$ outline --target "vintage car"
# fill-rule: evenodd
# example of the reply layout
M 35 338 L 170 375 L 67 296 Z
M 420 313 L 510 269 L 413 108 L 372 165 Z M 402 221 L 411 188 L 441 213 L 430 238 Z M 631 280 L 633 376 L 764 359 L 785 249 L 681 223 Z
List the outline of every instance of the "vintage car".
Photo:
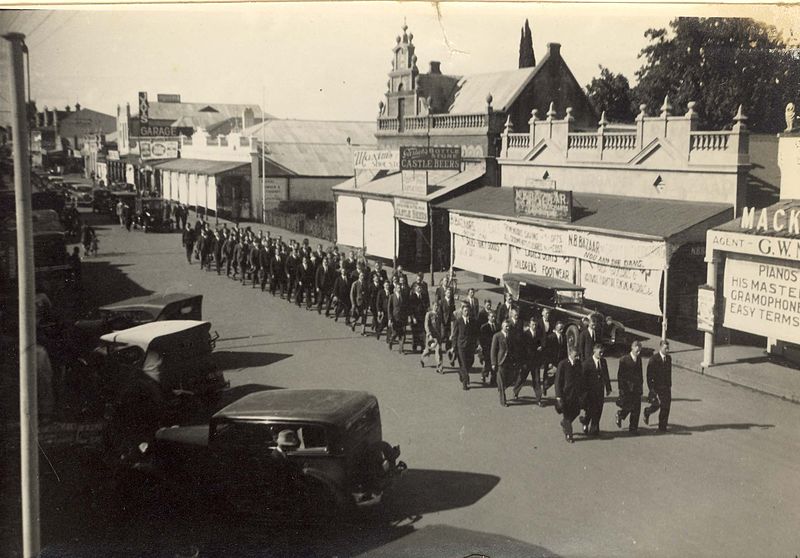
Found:
M 585 305 L 584 296 L 584 288 L 560 279 L 538 275 L 519 273 L 506 273 L 502 278 L 505 288 L 519 304 L 521 317 L 524 320 L 546 308 L 551 309 L 551 320 L 564 322 L 568 346 L 576 346 L 583 319 L 587 318 L 596 322 L 600 341 L 610 345 L 612 341 L 603 314 Z
M 109 408 L 105 412 L 114 417 L 115 426 L 123 430 L 155 431 L 158 425 L 168 424 L 196 408 L 201 403 L 211 403 L 222 389 L 228 386 L 212 355 L 218 334 L 210 335 L 210 322 L 191 320 L 170 320 L 150 323 L 102 335 L 100 344 L 87 360 L 87 368 L 96 372 L 101 398 Z
M 68 187 L 68 193 L 72 202 L 80 206 L 92 206 L 93 198 L 93 188 L 91 184 L 77 183 L 70 183 Z
M 136 200 L 135 212 L 136 218 L 136 225 L 141 228 L 144 232 L 153 231 L 171 231 L 173 227 L 168 200 L 161 198 L 138 197 Z
M 93 190 L 92 209 L 93 213 L 112 213 L 113 215 L 114 209 L 112 202 L 111 192 L 107 189 L 103 188 L 97 188 Z
M 169 294 L 159 294 L 133 298 L 104 306 L 99 308 L 100 319 L 114 325 L 113 329 L 123 329 L 151 322 L 169 320 L 201 320 L 203 295 L 180 293 L 171 293 Z
M 225 407 L 213 415 L 208 425 L 164 428 L 157 431 L 153 442 L 140 444 L 141 455 L 134 466 L 136 470 L 154 475 L 177 489 L 192 487 L 193 494 L 199 488 L 204 494 L 222 496 L 237 509 L 262 513 L 311 512 L 333 513 L 378 504 L 394 479 L 406 469 L 405 463 L 397 460 L 401 451 L 382 440 L 381 419 L 377 398 L 367 392 L 323 389 L 281 389 L 252 393 Z

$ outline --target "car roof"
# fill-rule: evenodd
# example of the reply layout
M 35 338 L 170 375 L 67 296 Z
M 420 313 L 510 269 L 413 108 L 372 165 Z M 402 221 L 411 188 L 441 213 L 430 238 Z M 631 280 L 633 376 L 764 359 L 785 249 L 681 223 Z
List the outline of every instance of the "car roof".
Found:
M 574 291 L 584 291 L 585 288 L 560 279 L 538 275 L 521 273 L 505 273 L 502 278 L 504 284 L 528 285 L 548 289 Z
M 346 425 L 352 418 L 377 401 L 374 395 L 363 391 L 327 389 L 278 389 L 252 393 L 227 406 L 215 414 L 214 418 L 249 420 L 306 421 L 327 423 L 342 426 Z
M 164 308 L 170 304 L 180 301 L 198 298 L 202 298 L 203 295 L 183 293 L 170 293 L 168 294 L 160 294 L 137 297 L 104 306 L 99 308 L 100 311 L 117 311 L 136 310 L 153 311 L 154 318 Z
M 210 322 L 194 320 L 167 320 L 147 323 L 127 329 L 114 332 L 101 336 L 101 340 L 112 343 L 117 343 L 131 345 L 135 345 L 145 349 L 156 339 L 162 337 L 171 335 L 195 328 L 202 327 L 210 328 Z

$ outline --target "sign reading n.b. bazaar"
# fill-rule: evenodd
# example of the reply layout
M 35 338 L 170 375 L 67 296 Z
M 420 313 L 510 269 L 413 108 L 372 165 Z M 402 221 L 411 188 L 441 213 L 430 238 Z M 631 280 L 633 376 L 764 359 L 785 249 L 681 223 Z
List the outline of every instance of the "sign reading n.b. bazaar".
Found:
M 418 146 L 400 146 L 400 170 L 461 170 L 461 147 Z
M 566 222 L 572 222 L 573 204 L 572 191 L 562 191 L 533 188 L 514 187 L 515 199 L 515 211 L 517 215 Z

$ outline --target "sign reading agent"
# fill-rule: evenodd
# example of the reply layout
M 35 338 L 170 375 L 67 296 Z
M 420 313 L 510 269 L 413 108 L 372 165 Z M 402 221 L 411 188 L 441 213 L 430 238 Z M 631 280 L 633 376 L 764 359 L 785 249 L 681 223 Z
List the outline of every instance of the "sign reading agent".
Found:
M 420 146 L 400 146 L 400 170 L 461 170 L 461 147 Z
M 573 222 L 573 205 L 572 192 L 523 187 L 514 187 L 515 203 L 515 211 L 517 215 L 563 222 Z

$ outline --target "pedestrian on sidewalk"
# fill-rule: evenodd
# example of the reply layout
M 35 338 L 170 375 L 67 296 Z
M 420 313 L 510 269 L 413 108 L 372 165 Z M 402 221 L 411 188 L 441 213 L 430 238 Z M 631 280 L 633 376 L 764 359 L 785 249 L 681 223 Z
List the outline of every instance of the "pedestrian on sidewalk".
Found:
M 639 340 L 632 342 L 630 352 L 620 359 L 617 377 L 619 393 L 617 405 L 620 409 L 616 414 L 615 419 L 618 428 L 622 428 L 622 422 L 630 415 L 629 430 L 633 435 L 638 435 L 638 426 L 641 409 L 641 399 L 643 392 L 643 377 L 642 362 L 640 354 L 642 346 Z
M 581 398 L 583 391 L 583 370 L 575 347 L 569 347 L 567 358 L 559 362 L 556 373 L 555 389 L 556 393 L 556 410 L 562 415 L 561 426 L 567 442 L 573 443 L 573 434 L 572 421 L 580 414 Z
M 410 325 L 412 337 L 412 352 L 416 352 L 418 346 L 421 352 L 425 346 L 425 337 L 424 322 L 427 308 L 420 284 L 415 282 L 411 291 L 409 308 L 410 312 Z
M 669 353 L 669 341 L 661 340 L 659 347 L 659 351 L 650 358 L 647 368 L 647 382 L 649 390 L 649 398 L 650 404 L 644 411 L 644 423 L 649 424 L 649 416 L 660 409 L 658 423 L 659 432 L 667 432 L 671 404 L 672 362 Z

